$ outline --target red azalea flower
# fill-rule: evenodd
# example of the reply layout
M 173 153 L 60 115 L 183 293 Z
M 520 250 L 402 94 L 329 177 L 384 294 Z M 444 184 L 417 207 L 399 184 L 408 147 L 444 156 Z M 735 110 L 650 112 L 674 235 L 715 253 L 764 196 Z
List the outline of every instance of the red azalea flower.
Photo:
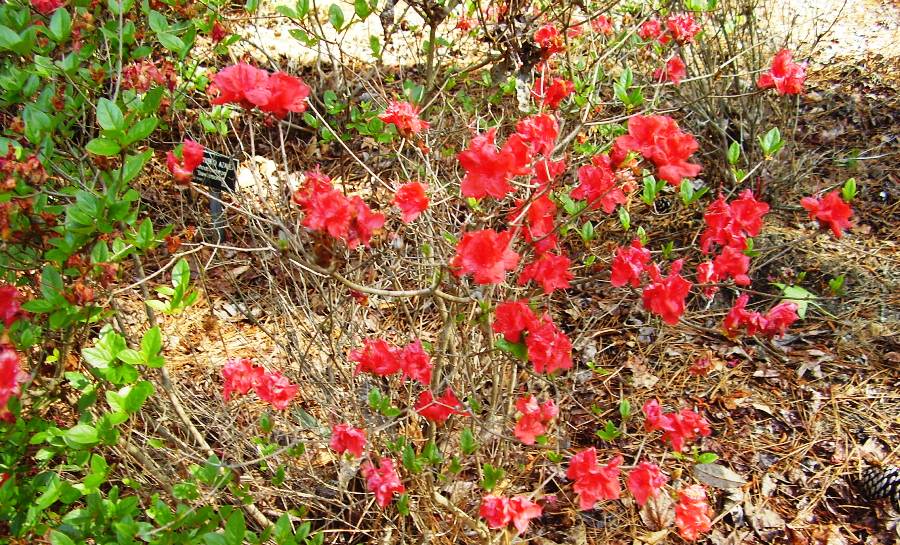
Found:
M 177 184 L 184 184 L 190 182 L 193 172 L 199 164 L 203 162 L 204 147 L 191 139 L 186 138 L 182 145 L 182 159 L 180 162 L 172 151 L 167 152 L 167 166 L 174 177 Z
M 558 289 L 566 289 L 570 286 L 569 281 L 575 276 L 568 270 L 572 262 L 564 255 L 556 255 L 548 253 L 544 253 L 533 262 L 525 266 L 518 280 L 518 285 L 524 285 L 533 280 L 541 284 L 545 294 L 549 294 Z
M 594 31 L 608 36 L 612 35 L 614 33 L 614 29 L 611 21 L 606 15 L 601 15 L 591 20 L 591 26 Z
M 512 518 L 508 498 L 501 496 L 490 494 L 484 496 L 480 505 L 479 514 L 483 518 L 488 522 L 488 526 L 492 529 L 504 528 L 508 525 Z
M 212 82 L 209 88 L 210 92 L 215 95 L 209 102 L 214 105 L 230 103 L 238 104 L 247 109 L 267 104 L 272 96 L 268 85 L 269 75 L 267 71 L 256 68 L 246 63 L 239 63 L 222 69 L 212 77 Z
M 686 443 L 691 442 L 699 436 L 706 436 L 710 435 L 711 431 L 707 422 L 701 415 L 689 409 L 682 409 L 677 413 L 668 414 L 671 430 L 666 430 L 663 434 L 663 440 L 668 440 L 672 445 L 673 450 L 679 452 L 683 451 Z
M 526 532 L 530 519 L 539 518 L 542 514 L 542 507 L 524 496 L 516 496 L 509 499 L 509 509 L 511 516 L 511 521 L 519 534 Z
M 452 414 L 468 416 L 467 412 L 463 410 L 463 406 L 456 396 L 451 388 L 448 386 L 443 395 L 436 400 L 430 390 L 425 390 L 420 394 L 414 407 L 417 412 L 426 419 L 440 424 L 446 422 Z
M 657 465 L 647 462 L 642 462 L 629 473 L 626 483 L 627 487 L 634 497 L 639 506 L 644 506 L 650 497 L 656 497 L 662 487 L 669 479 L 662 473 Z
M 682 80 L 686 77 L 686 66 L 681 58 L 677 55 L 670 58 L 666 63 L 665 67 L 656 70 L 653 74 L 653 78 L 658 81 L 667 80 L 678 86 Z
M 701 263 L 697 267 L 697 282 L 700 284 L 709 284 L 717 282 L 719 277 L 716 271 L 714 263 L 711 261 Z M 702 292 L 704 297 L 711 298 L 718 292 L 718 287 L 714 286 L 705 286 Z
M 364 372 L 368 372 L 380 376 L 387 376 L 395 373 L 401 370 L 401 364 L 397 350 L 389 345 L 385 340 L 379 339 L 365 339 L 363 348 L 351 351 L 349 357 L 351 361 L 358 362 L 354 371 L 354 375 Z
M 369 248 L 371 238 L 375 232 L 379 230 L 384 226 L 385 218 L 383 214 L 373 212 L 365 202 L 359 196 L 354 196 L 350 201 L 351 220 L 348 227 L 347 244 L 350 249 L 355 249 L 360 243 Z
M 474 275 L 474 281 L 478 284 L 498 284 L 504 281 L 507 271 L 515 268 L 519 260 L 519 255 L 510 248 L 510 240 L 513 233 L 507 232 L 498 233 L 492 229 L 486 229 L 480 231 L 465 233 L 456 248 L 456 254 L 450 264 L 457 276 L 462 276 L 470 273 Z
M 700 485 L 691 485 L 678 491 L 679 500 L 675 508 L 675 521 L 680 536 L 685 540 L 692 541 L 699 539 L 700 535 L 710 530 L 712 522 L 710 518 L 711 510 L 707 502 L 706 492 L 704 487 Z
M 757 312 L 747 311 L 746 306 L 749 300 L 749 294 L 742 294 L 736 300 L 723 322 L 723 330 L 727 336 L 734 337 L 742 327 L 748 336 L 752 336 L 761 333 L 766 337 L 783 336 L 786 331 L 799 317 L 797 313 L 797 305 L 792 302 L 784 302 L 775 306 L 764 316 Z
M 494 332 L 502 334 L 506 341 L 516 343 L 521 341 L 522 333 L 536 328 L 540 326 L 540 322 L 528 304 L 526 298 L 518 301 L 509 301 L 499 304 L 495 310 L 492 328 Z
M 745 190 L 738 199 L 728 204 L 722 195 L 707 207 L 704 217 L 706 228 L 701 236 L 701 250 L 707 254 L 714 242 L 724 247 L 729 246 L 742 250 L 746 248 L 746 238 L 758 235 L 763 225 L 762 219 L 769 209 L 769 205 L 755 199 L 751 190 Z
M 534 38 L 535 42 L 542 50 L 544 60 L 555 53 L 564 51 L 565 49 L 562 36 L 557 28 L 552 24 L 548 23 L 538 29 L 535 33 Z
M 555 230 L 556 204 L 544 193 L 528 205 L 523 200 L 516 201 L 516 208 L 506 217 L 510 225 L 520 225 L 524 216 L 525 223 L 522 232 L 526 241 L 534 245 L 536 253 L 541 254 L 554 249 L 559 242 Z M 523 210 L 527 205 L 527 209 L 523 214 Z
M 276 72 L 268 78 L 269 99 L 265 104 L 259 105 L 260 109 L 280 119 L 286 116 L 288 112 L 301 113 L 307 109 L 307 99 L 310 93 L 310 88 L 300 79 L 282 72 Z
M 429 200 L 426 194 L 426 186 L 419 182 L 411 182 L 401 186 L 397 191 L 393 203 L 402 211 L 402 221 L 409 224 L 428 208 Z
M 700 171 L 702 166 L 687 162 L 691 155 L 699 149 L 699 145 L 692 135 L 682 132 L 673 119 L 667 116 L 649 116 L 637 115 L 628 120 L 628 134 L 616 138 L 614 145 L 618 154 L 624 156 L 629 151 L 637 151 L 645 158 L 657 165 L 659 177 L 678 187 L 684 178 L 694 178 Z
M 64 5 L 64 3 L 60 0 L 31 0 L 32 7 L 38 12 L 43 15 L 48 16 Z
M 259 398 L 269 403 L 275 408 L 279 410 L 285 410 L 299 390 L 299 386 L 290 383 L 289 379 L 278 372 L 270 372 L 263 375 L 262 379 L 255 390 Z
M 642 411 L 645 416 L 645 430 L 649 432 L 661 430 L 667 430 L 671 429 L 670 419 L 663 411 L 657 399 L 650 399 L 643 404 Z
M 213 43 L 217 44 L 227 37 L 229 33 L 225 27 L 221 25 L 219 21 L 215 21 L 211 29 L 210 37 Z
M 566 31 L 566 34 L 569 39 L 573 39 L 581 36 L 584 32 L 583 26 L 581 24 L 577 24 L 568 28 Z
M 21 394 L 21 388 L 20 384 L 28 380 L 29 375 L 21 370 L 19 357 L 16 351 L 11 347 L 7 345 L 0 345 L 0 421 L 10 422 L 14 422 L 15 418 L 8 408 L 8 403 L 10 398 L 17 397 Z
M 630 247 L 624 248 L 617 248 L 616 253 L 611 266 L 611 284 L 615 287 L 622 287 L 628 284 L 635 288 L 640 286 L 641 280 L 641 275 L 650 261 L 651 257 L 649 250 L 645 249 L 639 239 L 634 239 Z
M 578 495 L 580 510 L 591 510 L 599 500 L 615 500 L 619 498 L 621 493 L 621 486 L 618 480 L 620 472 L 619 467 L 624 460 L 620 455 L 610 460 L 606 466 L 599 466 L 596 460 L 596 451 L 592 446 L 573 456 L 570 462 L 566 477 L 575 481 L 573 488 Z
M 740 194 L 740 198 L 730 203 L 729 208 L 730 229 L 734 232 L 753 237 L 757 236 L 760 232 L 763 224 L 762 219 L 765 214 L 769 211 L 769 205 L 765 203 L 756 200 L 751 190 L 747 189 Z
M 368 489 L 375 494 L 377 503 L 383 508 L 387 506 L 390 502 L 394 493 L 403 493 L 405 489 L 394 466 L 393 459 L 381 459 L 379 467 L 375 467 L 371 462 L 367 461 L 362 464 L 361 469 L 362 475 L 366 480 Z
M 301 225 L 315 231 L 326 232 L 334 238 L 347 239 L 349 234 L 352 213 L 349 199 L 340 191 L 329 186 L 329 189 L 319 192 L 312 193 L 307 197 L 305 211 L 306 213 Z
M 21 308 L 21 295 L 15 286 L 8 285 L 4 285 L 0 287 L 0 320 L 7 329 L 16 321 L 25 315 Z
M 528 395 L 520 398 L 516 401 L 515 407 L 522 415 L 517 422 L 514 431 L 515 436 L 526 445 L 533 445 L 537 437 L 546 433 L 548 423 L 558 414 L 558 410 L 552 399 L 540 404 L 533 395 Z
M 538 185 L 542 189 L 556 185 L 553 183 L 566 169 L 566 163 L 565 159 L 554 161 L 545 158 L 536 162 L 534 167 L 535 177 L 531 182 Z
M 562 78 L 554 77 L 548 82 L 542 77 L 537 77 L 532 89 L 532 96 L 543 105 L 551 109 L 557 109 L 561 101 L 570 95 L 574 90 L 574 83 L 568 80 Z
M 669 275 L 663 279 L 656 265 L 652 265 L 646 269 L 650 275 L 652 282 L 643 289 L 643 302 L 645 309 L 662 317 L 663 321 L 671 325 L 677 324 L 685 309 L 685 300 L 690 290 L 692 284 L 679 274 L 683 264 L 683 260 L 677 260 L 672 264 Z
M 496 129 L 491 129 L 486 133 L 475 136 L 469 143 L 469 147 L 458 155 L 458 159 L 466 174 L 461 183 L 461 191 L 464 197 L 481 198 L 488 195 L 497 198 L 503 198 L 514 189 L 509 182 L 513 176 L 530 173 L 528 166 L 531 160 L 528 146 L 520 136 L 512 135 L 498 153 L 494 141 Z
M 516 131 L 530 147 L 532 154 L 540 154 L 548 156 L 552 153 L 559 130 L 555 117 L 549 114 L 539 114 L 527 117 L 519 121 L 516 126 Z
M 408 102 L 404 102 L 392 100 L 383 114 L 378 116 L 384 123 L 395 124 L 400 135 L 407 138 L 414 134 L 418 134 L 423 130 L 428 128 L 429 123 L 420 119 L 418 107 Z
M 247 394 L 251 389 L 255 389 L 261 382 L 265 373 L 264 369 L 253 364 L 251 359 L 244 358 L 239 359 L 228 359 L 222 370 L 222 375 L 224 379 L 224 384 L 223 395 L 225 402 L 229 401 L 233 392 L 243 395 Z
M 464 32 L 471 30 L 474 26 L 475 21 L 468 17 L 462 16 L 464 17 L 460 17 L 454 29 L 460 30 Z
M 839 190 L 834 190 L 821 198 L 805 197 L 801 199 L 801 204 L 809 213 L 809 217 L 818 221 L 822 224 L 828 224 L 836 238 L 841 238 L 843 229 L 850 228 L 852 223 L 849 220 L 853 213 L 852 209 L 847 202 L 842 199 Z
M 416 340 L 405 347 L 401 351 L 397 352 L 397 356 L 403 376 L 417 381 L 426 386 L 430 385 L 432 374 L 432 365 L 430 361 L 430 357 L 425 351 L 420 340 Z
M 750 260 L 749 256 L 745 255 L 742 250 L 732 246 L 726 246 L 722 251 L 720 255 L 716 257 L 713 263 L 713 267 L 716 281 L 723 279 L 733 278 L 736 285 L 743 286 L 750 286 L 751 280 L 747 273 L 749 268 Z
M 299 206 L 305 211 L 311 206 L 311 200 L 314 195 L 332 190 L 331 179 L 317 168 L 316 170 L 305 172 L 303 184 L 292 194 L 292 201 Z
M 332 427 L 332 432 L 329 447 L 340 455 L 345 452 L 349 452 L 356 457 L 361 457 L 365 448 L 366 440 L 366 432 L 361 429 L 352 427 L 348 424 L 337 424 Z
M 792 60 L 793 53 L 787 49 L 783 49 L 777 53 L 773 59 L 770 71 L 761 74 L 757 82 L 757 86 L 762 89 L 775 87 L 779 95 L 792 94 L 802 94 L 804 83 L 806 75 L 806 63 L 794 63 Z
M 550 320 L 549 316 L 544 316 L 541 325 L 529 331 L 526 341 L 526 346 L 528 350 L 528 356 L 534 367 L 535 372 L 551 374 L 559 370 L 566 370 L 572 368 L 572 347 L 571 342 L 565 334 Z
M 654 18 L 646 21 L 639 27 L 638 32 L 639 37 L 644 40 L 649 40 L 658 39 L 662 34 L 662 27 L 660 21 Z
M 611 167 L 609 157 L 605 155 L 599 155 L 592 158 L 592 164 L 580 167 L 578 171 L 579 185 L 571 191 L 570 196 L 575 199 L 583 199 L 587 200 L 591 209 L 602 208 L 608 214 L 613 212 L 618 204 L 622 204 L 627 201 L 624 190 L 616 185 L 616 177 Z
M 690 13 L 681 13 L 681 14 L 671 15 L 666 19 L 666 25 L 668 29 L 675 41 L 682 45 L 693 41 L 696 35 L 701 29 Z

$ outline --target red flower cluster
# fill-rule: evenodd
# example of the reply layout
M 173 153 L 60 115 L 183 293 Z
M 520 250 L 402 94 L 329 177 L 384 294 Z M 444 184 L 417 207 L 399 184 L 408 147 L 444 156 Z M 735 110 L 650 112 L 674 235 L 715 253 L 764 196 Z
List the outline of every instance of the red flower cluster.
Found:
M 13 397 L 18 397 L 21 393 L 21 389 L 20 384 L 24 382 L 28 379 L 28 374 L 23 372 L 20 368 L 20 363 L 18 354 L 12 347 L 0 344 L 0 421 L 13 422 L 14 418 L 13 414 L 9 411 L 8 406 L 9 399 Z
M 9 285 L 0 286 L 0 320 L 7 329 L 16 321 L 26 314 L 21 309 L 21 295 L 16 287 Z
M 602 208 L 606 214 L 612 213 L 618 204 L 624 204 L 627 200 L 625 192 L 631 190 L 630 186 L 618 186 L 609 156 L 603 154 L 592 157 L 590 165 L 581 166 L 578 170 L 579 185 L 571 191 L 570 196 L 575 199 L 587 200 L 591 209 Z
M 512 233 L 508 231 L 498 233 L 491 228 L 479 231 L 465 233 L 456 248 L 456 254 L 450 264 L 456 275 L 461 276 L 472 273 L 477 284 L 498 284 L 503 282 L 507 271 L 514 269 L 518 264 L 520 256 L 510 248 Z
M 447 421 L 451 415 L 469 416 L 469 413 L 465 411 L 463 406 L 450 387 L 447 387 L 443 395 L 436 399 L 430 390 L 425 390 L 420 394 L 414 407 L 419 414 L 428 420 L 438 423 L 443 423 Z
M 475 23 L 474 19 L 467 17 L 463 16 L 459 18 L 459 19 L 454 29 L 460 30 L 466 32 L 470 30 L 474 27 Z
M 597 461 L 595 448 L 591 447 L 582 451 L 571 458 L 566 474 L 567 478 L 574 481 L 574 489 L 578 496 L 580 510 L 591 510 L 599 500 L 615 500 L 619 498 L 621 493 L 621 486 L 619 482 L 620 466 L 624 460 L 621 455 L 617 456 L 609 461 L 607 465 L 601 467 Z
M 643 247 L 640 239 L 634 239 L 630 247 L 625 248 L 623 247 L 617 248 L 615 256 L 612 263 L 611 272 L 611 284 L 615 287 L 622 287 L 628 284 L 635 288 L 640 286 L 641 282 L 641 275 L 647 266 L 651 259 L 651 255 L 649 251 Z
M 670 274 L 663 278 L 656 264 L 652 264 L 645 268 L 652 282 L 646 286 L 642 292 L 644 308 L 649 311 L 662 317 L 663 321 L 671 325 L 677 324 L 685 309 L 685 301 L 692 285 L 679 274 L 683 264 L 683 260 L 677 260 L 670 266 Z
M 682 453 L 687 442 L 691 442 L 699 436 L 708 436 L 711 432 L 707 421 L 699 414 L 689 409 L 685 408 L 676 413 L 663 413 L 661 406 L 656 399 L 646 401 L 642 408 L 646 418 L 645 427 L 647 431 L 663 431 L 663 440 L 669 440 L 674 450 Z
M 644 40 L 651 40 L 660 38 L 663 32 L 661 23 L 658 19 L 654 18 L 646 21 L 640 26 L 637 33 L 640 38 Z
M 379 467 L 375 467 L 371 462 L 367 461 L 362 464 L 361 469 L 362 474 L 367 483 L 367 488 L 375 494 L 377 503 L 383 508 L 387 506 L 390 502 L 394 493 L 403 493 L 405 489 L 394 466 L 393 460 L 384 458 L 380 461 Z
M 521 225 L 521 220 L 525 219 L 521 231 L 526 241 L 533 244 L 536 254 L 542 254 L 556 248 L 558 244 L 558 238 L 555 232 L 555 220 L 557 208 L 554 202 L 544 193 L 528 204 L 520 200 L 516 201 L 516 207 L 507 217 L 508 222 L 514 226 Z
M 794 94 L 802 94 L 804 83 L 806 75 L 805 63 L 796 63 L 792 61 L 793 53 L 786 49 L 782 49 L 777 53 L 773 59 L 770 71 L 760 75 L 757 82 L 757 86 L 762 89 L 774 87 L 779 95 Z
M 535 396 L 529 394 L 520 398 L 516 402 L 515 407 L 522 415 L 517 422 L 514 431 L 515 436 L 526 445 L 533 445 L 537 437 L 546 433 L 549 422 L 558 415 L 558 409 L 553 400 L 548 400 L 542 404 L 539 404 Z
M 339 190 L 333 187 L 329 177 L 317 171 L 307 173 L 305 182 L 292 196 L 293 202 L 299 205 L 306 214 L 301 224 L 315 231 L 324 232 L 335 238 L 343 239 L 352 250 L 361 244 L 368 248 L 372 235 L 384 225 L 385 219 L 383 214 L 373 212 L 361 198 L 356 196 L 349 199 Z
M 615 140 L 611 157 L 614 164 L 622 163 L 629 151 L 636 151 L 656 165 L 659 177 L 676 186 L 685 178 L 695 177 L 701 171 L 701 165 L 686 162 L 693 153 L 699 149 L 699 145 L 692 135 L 681 131 L 674 120 L 667 116 L 649 116 L 637 115 L 628 120 L 628 134 L 619 137 Z
M 269 403 L 278 410 L 283 410 L 288 406 L 299 390 L 299 386 L 293 384 L 279 372 L 267 372 L 261 367 L 254 365 L 250 359 L 243 358 L 239 359 L 229 359 L 221 371 L 225 381 L 223 393 L 225 401 L 229 401 L 232 393 L 247 394 L 252 388 L 259 398 Z
M 608 36 L 612 35 L 614 33 L 614 29 L 611 21 L 606 15 L 601 15 L 591 20 L 591 26 L 594 31 L 602 34 Z
M 383 339 L 364 339 L 364 348 L 351 351 L 350 360 L 358 363 L 353 375 L 363 372 L 368 372 L 380 376 L 387 376 L 399 372 L 408 379 L 417 381 L 426 386 L 431 382 L 432 366 L 429 355 L 425 352 L 420 340 L 416 340 L 401 349 L 392 346 Z
M 568 338 L 553 322 L 547 313 L 540 320 L 530 308 L 527 300 L 502 302 L 495 310 L 495 318 L 492 328 L 494 332 L 501 333 L 508 342 L 520 342 L 524 333 L 528 333 L 525 342 L 528 352 L 528 356 L 534 366 L 535 372 L 541 373 L 545 372 L 550 373 L 571 368 L 572 364 L 571 354 L 572 346 Z
M 539 518 L 542 514 L 542 507 L 524 496 L 516 496 L 511 498 L 490 494 L 483 497 L 479 513 L 488 523 L 489 527 L 493 529 L 506 527 L 511 521 L 519 534 L 526 532 L 530 519 Z
M 193 171 L 203 162 L 204 147 L 198 143 L 186 137 L 182 145 L 182 160 L 178 159 L 172 150 L 167 153 L 167 167 L 173 175 L 177 184 L 188 184 L 191 180 Z
M 419 114 L 419 108 L 410 103 L 403 101 L 392 100 L 383 114 L 379 115 L 379 119 L 384 122 L 395 125 L 400 135 L 406 138 L 419 133 L 423 130 L 428 128 L 429 123 L 420 119 Z
M 735 336 L 740 328 L 744 328 L 747 335 L 752 336 L 760 333 L 769 338 L 777 336 L 783 336 L 786 331 L 799 317 L 797 313 L 797 305 L 792 302 L 782 302 L 771 309 L 764 315 L 746 310 L 746 306 L 749 300 L 749 294 L 742 294 L 736 300 L 723 322 L 723 329 L 729 337 Z
M 561 101 L 568 97 L 574 90 L 574 83 L 566 79 L 555 77 L 548 82 L 542 76 L 535 79 L 531 95 L 543 105 L 551 109 L 557 109 Z
M 426 186 L 419 182 L 411 182 L 401 186 L 396 192 L 393 202 L 402 212 L 402 222 L 409 223 L 413 221 L 429 207 L 429 200 L 426 194 Z
M 685 540 L 694 541 L 698 539 L 701 534 L 710 530 L 712 522 L 710 518 L 711 510 L 707 502 L 706 492 L 704 487 L 700 485 L 691 485 L 678 491 L 679 500 L 675 508 L 675 521 L 680 536 Z
M 701 236 L 701 250 L 705 253 L 709 253 L 712 244 L 715 243 L 723 247 L 733 247 L 743 251 L 746 247 L 746 238 L 757 236 L 762 229 L 762 219 L 769 210 L 769 205 L 755 199 L 752 191 L 748 189 L 740 193 L 740 198 L 727 204 L 723 195 L 708 206 L 704 216 L 706 227 Z
M 626 485 L 640 507 L 645 505 L 649 498 L 657 496 L 660 490 L 669 479 L 662 473 L 657 465 L 649 462 L 641 462 L 638 466 L 631 471 L 627 478 Z
M 564 255 L 557 255 L 549 253 L 543 253 L 533 262 L 525 266 L 518 280 L 518 285 L 524 285 L 533 280 L 541 284 L 545 294 L 549 294 L 558 289 L 566 289 L 570 287 L 569 281 L 575 277 L 569 269 L 571 262 L 569 258 Z
M 210 38 L 214 44 L 218 44 L 228 36 L 228 31 L 219 21 L 215 21 L 211 28 L 210 34 Z
M 332 432 L 329 445 L 331 449 L 335 451 L 339 454 L 346 452 L 350 452 L 354 457 L 361 457 L 365 448 L 366 440 L 366 432 L 361 429 L 352 427 L 348 424 L 337 424 L 332 427 Z
M 801 205 L 808 211 L 810 219 L 815 219 L 822 224 L 828 224 L 836 238 L 841 238 L 843 229 L 850 228 L 852 223 L 849 220 L 853 213 L 852 209 L 847 202 L 843 200 L 838 189 L 826 194 L 823 198 L 805 197 L 801 199 Z
M 64 2 L 60 0 L 31 0 L 32 7 L 38 12 L 43 15 L 50 15 L 58 9 L 63 6 Z
M 153 84 L 166 86 L 170 91 L 174 90 L 177 83 L 177 76 L 173 64 L 168 61 L 162 61 L 158 67 L 157 62 L 147 59 L 133 62 L 123 68 L 122 73 L 122 89 L 132 89 L 140 93 L 148 91 Z
M 542 190 L 553 186 L 555 181 L 566 169 L 566 160 L 562 159 L 555 161 L 545 158 L 536 162 L 534 167 L 535 176 L 530 183 L 537 184 Z
M 692 42 L 697 33 L 699 33 L 701 29 L 694 19 L 692 15 L 688 13 L 669 15 L 666 21 L 666 25 L 671 35 L 678 44 L 684 44 Z
M 481 198 L 488 196 L 502 198 L 514 190 L 509 182 L 516 175 L 528 174 L 531 170 L 529 166 L 530 160 L 529 147 L 520 134 L 512 134 L 499 152 L 496 147 L 495 142 L 496 129 L 490 129 L 487 133 L 477 135 L 471 140 L 467 149 L 459 153 L 458 160 L 466 174 L 461 183 L 461 191 L 464 197 Z
M 668 60 L 663 68 L 660 68 L 654 71 L 653 75 L 653 79 L 659 81 L 667 80 L 678 86 L 682 80 L 686 77 L 686 66 L 682 59 L 679 56 L 675 55 Z
M 542 50 L 542 55 L 544 59 L 548 58 L 555 53 L 564 51 L 565 49 L 562 36 L 557 28 L 552 24 L 548 23 L 538 29 L 535 33 L 534 38 L 535 42 Z
M 539 114 L 524 118 L 516 124 L 516 132 L 530 147 L 531 154 L 539 154 L 549 158 L 553 150 L 554 145 L 558 135 L 559 129 L 557 121 L 553 115 L 547 114 Z
M 283 118 L 290 112 L 300 113 L 306 110 L 306 100 L 310 93 L 310 88 L 300 79 L 282 72 L 269 73 L 245 63 L 239 63 L 223 69 L 213 76 L 210 91 L 214 96 L 210 103 L 215 105 L 233 103 L 249 109 L 255 106 L 265 112 L 270 113 L 277 118 Z

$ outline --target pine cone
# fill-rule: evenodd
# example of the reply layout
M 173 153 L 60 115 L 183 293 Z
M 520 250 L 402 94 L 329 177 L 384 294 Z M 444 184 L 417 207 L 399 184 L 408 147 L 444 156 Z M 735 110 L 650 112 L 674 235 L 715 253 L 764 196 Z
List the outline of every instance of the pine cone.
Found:
M 900 511 L 900 468 L 893 466 L 870 466 L 864 470 L 862 477 L 857 483 L 857 487 L 862 496 L 869 500 L 874 500 L 889 497 L 895 509 Z

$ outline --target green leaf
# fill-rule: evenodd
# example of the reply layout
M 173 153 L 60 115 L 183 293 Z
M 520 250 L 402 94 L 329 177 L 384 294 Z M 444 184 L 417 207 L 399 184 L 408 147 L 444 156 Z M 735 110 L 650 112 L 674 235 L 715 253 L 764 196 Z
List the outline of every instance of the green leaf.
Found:
M 143 355 L 139 352 L 130 348 L 126 348 L 117 354 L 117 358 L 127 364 L 132 365 L 142 365 L 145 361 Z
M 484 476 L 480 484 L 486 491 L 490 492 L 496 487 L 500 480 L 502 480 L 505 475 L 505 471 L 501 468 L 496 468 L 489 463 L 485 463 L 482 468 Z
M 125 131 L 125 122 L 124 117 L 119 107 L 113 102 L 105 98 L 100 98 L 97 105 L 97 118 L 98 122 L 103 129 Z
M 157 33 L 157 38 L 161 45 L 167 49 L 181 56 L 186 47 L 184 41 L 176 35 L 167 32 Z
M 88 142 L 85 148 L 87 151 L 95 155 L 106 156 L 112 156 L 117 155 L 121 150 L 121 146 L 116 142 L 102 137 L 100 138 L 96 138 Z
M 78 424 L 65 432 L 64 436 L 63 436 L 67 443 L 75 445 L 90 445 L 98 442 L 98 434 L 95 427 L 87 424 Z
M 797 304 L 797 314 L 801 319 L 805 319 L 809 303 L 819 298 L 814 294 L 799 286 L 776 283 L 774 285 L 782 290 L 783 300 Z
M 38 144 L 46 133 L 50 131 L 52 125 L 52 121 L 49 115 L 33 104 L 28 104 L 23 111 L 23 120 L 25 124 L 25 136 L 32 144 Z
M 62 8 L 58 8 L 54 12 L 49 24 L 48 28 L 54 40 L 58 43 L 65 41 L 70 36 L 72 20 L 70 15 L 66 9 Z
M 147 331 L 144 335 L 141 344 L 141 351 L 145 359 L 147 359 L 158 354 L 162 348 L 161 330 L 160 330 L 159 326 L 154 326 Z
M 857 193 L 857 186 L 855 178 L 849 178 L 845 183 L 842 188 L 842 196 L 845 201 L 849 203 L 854 199 Z
M 132 386 L 125 386 L 128 390 L 124 398 L 123 409 L 127 412 L 133 414 L 139 411 L 145 402 L 155 391 L 154 386 L 149 381 L 140 381 Z
M 379 58 L 381 57 L 382 49 L 380 38 L 376 35 L 373 34 L 369 36 L 369 42 L 370 48 L 374 57 Z
M 152 150 L 148 150 L 136 155 L 130 155 L 126 158 L 124 166 L 124 173 L 121 174 L 122 181 L 127 184 L 133 180 L 139 175 L 147 161 L 149 160 L 152 155 Z M 119 173 L 117 169 L 116 178 L 118 178 Z
M 50 541 L 51 545 L 76 545 L 74 541 L 69 537 L 67 535 L 55 530 L 50 530 Z
M 619 405 L 619 411 L 621 416 L 623 420 L 627 420 L 632 414 L 630 402 L 626 399 L 623 399 Z
M 410 512 L 409 506 L 410 498 L 409 493 L 403 493 L 399 498 L 397 502 L 397 508 L 399 513 L 404 516 L 408 516 Z
M 461 432 L 460 439 L 460 447 L 464 455 L 472 455 L 477 449 L 477 444 L 473 432 L 470 428 L 466 428 Z
M 329 19 L 330 24 L 337 30 L 341 30 L 344 24 L 345 19 L 343 12 L 338 4 L 331 4 L 328 11 Z
M 0 48 L 12 50 L 21 43 L 22 39 L 17 32 L 6 26 L 0 24 Z
M 506 352 L 523 361 L 527 361 L 528 357 L 527 346 L 523 343 L 512 343 L 501 337 L 495 341 L 495 346 L 502 351 Z
M 309 0 L 297 0 L 295 8 L 298 18 L 302 18 L 306 16 L 309 12 Z
M 360 19 L 365 20 L 371 13 L 371 9 L 368 4 L 367 0 L 355 0 L 354 5 L 354 9 L 356 14 Z
M 711 464 L 718 460 L 718 456 L 714 453 L 710 452 L 706 452 L 697 456 L 696 461 L 700 464 Z
M 62 493 L 62 484 L 58 474 L 53 473 L 50 478 L 44 491 L 34 502 L 34 507 L 42 511 L 54 503 L 55 503 Z
M 729 147 L 727 154 L 727 160 L 730 165 L 735 165 L 738 161 L 740 156 L 741 148 L 737 141 L 733 141 Z
M 128 130 L 123 143 L 126 146 L 146 138 L 154 131 L 158 124 L 158 119 L 155 117 L 147 117 L 137 123 Z

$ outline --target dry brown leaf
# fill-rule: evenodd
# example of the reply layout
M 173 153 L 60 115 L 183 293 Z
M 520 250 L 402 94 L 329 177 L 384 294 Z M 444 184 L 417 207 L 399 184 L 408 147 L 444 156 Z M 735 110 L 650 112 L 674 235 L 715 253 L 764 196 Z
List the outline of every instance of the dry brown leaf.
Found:
M 629 354 L 626 366 L 633 374 L 633 386 L 636 388 L 652 388 L 661 379 L 649 372 L 649 371 L 644 363 L 634 356 Z
M 722 489 L 739 488 L 748 482 L 738 474 L 730 469 L 718 464 L 698 464 L 694 466 L 694 474 L 697 479 L 703 483 L 713 487 Z
M 674 523 L 675 514 L 672 500 L 668 495 L 660 493 L 655 497 L 650 497 L 647 502 L 640 510 L 640 518 L 648 528 L 654 531 L 662 530 Z

